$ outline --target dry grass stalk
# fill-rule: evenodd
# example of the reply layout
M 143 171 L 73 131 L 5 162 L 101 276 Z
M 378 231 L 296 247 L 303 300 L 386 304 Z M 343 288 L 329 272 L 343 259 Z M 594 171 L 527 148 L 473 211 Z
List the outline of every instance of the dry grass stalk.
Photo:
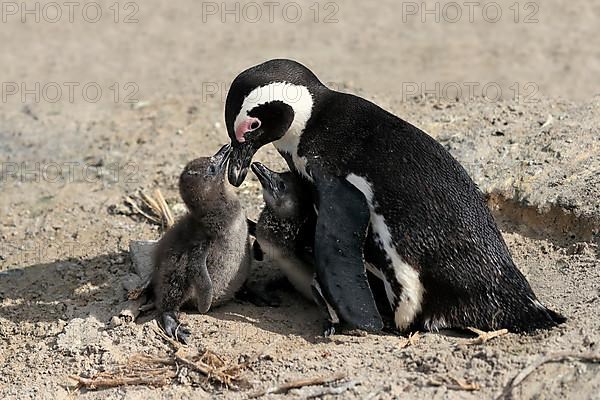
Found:
M 450 379 L 454 381 L 456 384 L 456 386 L 448 386 L 449 389 L 460 390 L 471 391 L 475 391 L 480 390 L 481 386 L 477 383 L 472 382 L 468 382 L 462 379 L 451 376 L 450 375 Z
M 158 218 L 145 212 L 139 207 L 134 199 L 129 196 L 125 197 L 125 202 L 132 210 L 134 212 L 141 215 L 150 221 L 159 225 L 162 221 Z
M 155 332 L 172 346 L 175 351 L 174 355 L 175 360 L 193 370 L 202 374 L 210 380 L 230 387 L 234 383 L 247 384 L 240 376 L 241 371 L 247 366 L 245 364 L 231 365 L 227 365 L 223 359 L 210 350 L 206 350 L 201 354 L 190 355 L 185 352 L 183 345 L 169 337 L 159 329 L 155 329 Z
M 70 376 L 70 379 L 75 380 L 78 384 L 78 388 L 83 387 L 90 389 L 103 389 L 121 386 L 132 385 L 143 385 L 155 387 L 165 386 L 173 381 L 177 373 L 174 360 L 167 358 L 162 358 L 140 354 L 135 354 L 129 359 L 128 363 L 122 366 L 118 366 L 115 370 L 103 372 L 93 377 L 89 378 L 78 376 Z
M 476 328 L 468 327 L 468 329 L 478 335 L 476 338 L 466 340 L 465 343 L 474 345 L 479 344 L 483 344 L 492 339 L 501 336 L 505 335 L 509 333 L 507 329 L 502 329 L 488 332 L 477 329 Z
M 400 338 L 400 341 L 397 347 L 400 349 L 406 348 L 406 347 L 415 345 L 418 341 L 420 338 L 420 334 L 417 330 L 417 332 L 410 333 L 408 337 L 406 338 Z
M 321 385 L 333 382 L 340 380 L 345 379 L 346 374 L 342 373 L 338 373 L 330 376 L 321 377 L 309 378 L 293 381 L 277 386 L 269 388 L 265 390 L 249 395 L 249 398 L 256 398 L 261 397 L 268 394 L 279 394 L 286 393 L 290 390 L 304 387 L 306 386 Z
M 165 230 L 169 228 L 174 224 L 174 219 L 173 215 L 160 190 L 156 189 L 154 192 L 154 197 L 153 197 L 142 192 L 138 193 L 140 197 L 147 207 L 151 209 L 153 213 L 157 216 L 159 221 Z
M 581 354 L 569 352 L 558 352 L 542 356 L 530 365 L 525 368 L 518 374 L 514 377 L 511 380 L 506 386 L 501 394 L 497 399 L 508 399 L 512 398 L 513 389 L 523 382 L 533 371 L 542 365 L 549 362 L 556 362 L 569 359 L 573 359 L 586 362 L 595 363 L 600 363 L 600 354 L 585 353 Z
M 150 222 L 161 225 L 165 230 L 171 227 L 175 222 L 172 211 L 171 210 L 159 189 L 155 189 L 152 196 L 140 191 L 137 195 L 143 206 L 149 210 L 148 212 L 143 210 L 138 204 L 140 203 L 128 195 L 125 199 L 125 203 L 130 207 L 133 212 L 138 214 L 149 220 Z

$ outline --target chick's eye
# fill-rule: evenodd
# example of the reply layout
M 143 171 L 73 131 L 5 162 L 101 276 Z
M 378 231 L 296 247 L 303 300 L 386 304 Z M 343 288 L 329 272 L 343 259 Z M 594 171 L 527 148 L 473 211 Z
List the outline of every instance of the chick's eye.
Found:
M 210 175 L 214 175 L 216 171 L 216 170 L 215 166 L 211 165 L 210 165 L 207 170 L 208 174 Z

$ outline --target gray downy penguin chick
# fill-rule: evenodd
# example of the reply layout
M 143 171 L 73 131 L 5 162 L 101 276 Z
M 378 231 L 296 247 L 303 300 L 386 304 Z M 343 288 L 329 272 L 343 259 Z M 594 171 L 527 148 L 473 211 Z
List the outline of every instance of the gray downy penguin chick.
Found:
M 281 270 L 296 290 L 309 300 L 314 301 L 313 293 L 311 287 L 315 273 L 313 249 L 316 218 L 309 192 L 303 191 L 302 182 L 291 172 L 275 173 L 259 162 L 254 162 L 251 166 L 252 171 L 257 177 L 262 186 L 265 205 L 256 224 L 256 241 L 259 245 L 262 252 L 268 255 Z
M 224 173 L 231 147 L 226 144 L 214 156 L 198 158 L 187 164 L 179 179 L 180 195 L 190 212 L 168 230 L 158 243 L 154 258 L 155 269 L 152 280 L 155 302 L 164 330 L 169 336 L 186 343 L 191 333 L 186 327 L 181 327 L 177 317 L 178 310 L 185 305 L 190 305 L 197 309 L 199 313 L 206 313 L 210 308 L 230 300 L 246 280 L 250 269 L 251 260 L 247 221 L 239 200 L 229 184 L 225 182 Z
M 309 300 L 319 304 L 321 308 L 326 309 L 329 320 L 339 322 L 339 317 L 323 300 L 320 286 L 315 279 L 314 250 L 315 231 L 317 215 L 312 204 L 310 191 L 298 176 L 290 171 L 278 173 L 271 170 L 259 162 L 253 162 L 251 168 L 262 186 L 265 205 L 256 224 L 255 231 L 255 253 L 266 253 L 281 270 L 296 290 Z M 386 280 L 372 263 L 371 252 L 365 254 L 369 280 L 379 310 L 387 324 L 386 328 L 393 330 L 393 321 L 390 322 L 390 307 L 387 303 L 387 294 L 385 284 Z M 326 336 L 335 333 L 335 327 L 327 322 L 325 332 Z M 373 243 L 373 236 L 369 233 L 367 241 Z M 372 246 L 366 246 L 367 250 Z

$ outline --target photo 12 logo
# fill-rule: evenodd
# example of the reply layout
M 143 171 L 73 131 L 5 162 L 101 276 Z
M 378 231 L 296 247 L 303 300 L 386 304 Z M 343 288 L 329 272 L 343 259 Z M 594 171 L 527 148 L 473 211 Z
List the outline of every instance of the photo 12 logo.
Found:
M 338 3 L 330 1 L 322 3 L 320 2 L 285 2 L 283 3 L 274 1 L 260 2 L 205 2 L 202 2 L 202 22 L 205 23 L 214 20 L 220 21 L 222 23 L 232 22 L 239 23 L 241 22 L 252 23 L 264 22 L 273 23 L 277 21 L 282 21 L 290 23 L 297 23 L 301 21 L 311 21 L 315 23 L 335 23 L 339 22 L 338 15 L 340 8 Z
M 539 90 L 538 84 L 534 82 L 514 82 L 508 85 L 502 85 L 496 82 L 402 82 L 402 101 L 407 101 L 416 98 L 431 98 L 441 101 L 454 101 L 459 100 L 472 101 L 476 99 L 482 99 L 486 102 L 491 103 L 503 100 L 512 100 L 522 103 L 536 103 L 540 100 L 537 98 Z
M 115 23 L 138 23 L 139 4 L 136 2 L 128 2 L 122 3 L 114 2 L 107 6 L 104 6 L 97 2 L 75 2 L 71 1 L 63 2 L 27 2 L 3 1 L 0 6 L 1 20 L 4 23 L 12 22 L 29 23 L 57 23 L 64 22 L 73 23 L 81 21 L 88 23 L 96 23 L 100 21 L 104 18 L 110 18 Z
M 97 103 L 105 97 L 116 103 L 136 103 L 139 101 L 137 97 L 139 90 L 139 86 L 134 82 L 127 82 L 123 84 L 115 82 L 103 88 L 99 83 L 95 82 L 2 82 L 1 88 L 2 94 L 2 103 L 6 103 L 10 101 L 19 101 L 23 103 L 38 103 L 42 102 L 55 103 L 65 99 L 70 103 L 81 101 L 88 103 Z
M 20 183 L 33 182 L 38 183 L 42 182 L 52 184 L 56 183 L 61 184 L 80 182 L 78 183 L 117 182 L 121 182 L 129 184 L 138 182 L 138 164 L 131 162 L 121 164 L 117 163 L 105 165 L 101 162 L 89 163 L 77 161 L 43 162 L 9 162 L 0 163 L 0 183 L 16 182 Z
M 405 23 L 411 20 L 417 20 L 423 23 L 430 22 L 441 23 L 439 22 L 454 23 L 465 21 L 472 23 L 479 21 L 484 21 L 490 23 L 496 23 L 504 19 L 502 18 L 511 20 L 515 23 L 538 23 L 539 2 L 525 2 L 523 3 L 515 2 L 508 5 L 502 5 L 497 2 L 479 2 L 475 1 L 459 2 L 411 2 L 401 2 L 402 23 Z
M 231 82 L 229 81 L 207 81 L 201 83 L 201 89 L 202 103 L 206 103 L 218 99 L 221 103 L 225 103 L 227 94 L 230 88 Z M 287 103 L 290 104 L 301 101 L 303 92 L 300 88 L 290 85 L 284 88 L 280 94 L 281 94 Z M 331 81 L 323 82 L 330 90 L 343 91 L 347 88 L 345 85 L 338 82 Z M 272 89 L 273 93 L 277 90 L 274 86 Z M 258 92 L 256 95 L 260 95 Z

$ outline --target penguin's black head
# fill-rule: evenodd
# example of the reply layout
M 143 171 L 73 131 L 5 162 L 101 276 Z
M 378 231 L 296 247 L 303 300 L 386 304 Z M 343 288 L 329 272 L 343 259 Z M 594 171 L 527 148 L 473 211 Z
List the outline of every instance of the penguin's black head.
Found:
M 202 206 L 203 203 L 219 198 L 223 192 L 223 187 L 225 183 L 225 168 L 231 152 L 231 146 L 228 144 L 222 147 L 213 157 L 203 157 L 192 160 L 186 165 L 180 176 L 179 183 L 180 194 L 187 207 L 192 212 Z
M 327 89 L 310 70 L 295 61 L 278 58 L 253 67 L 239 74 L 233 81 L 226 100 L 225 113 L 226 124 L 232 147 L 232 154 L 229 164 L 228 177 L 231 184 L 238 187 L 244 180 L 253 156 L 258 149 L 266 144 L 277 141 L 282 142 L 282 148 L 286 147 L 284 142 L 290 141 L 292 135 L 300 135 L 311 116 L 315 96 Z
M 298 179 L 290 172 L 277 173 L 271 170 L 259 162 L 253 162 L 251 166 L 252 171 L 257 177 L 260 182 L 263 189 L 263 197 L 266 204 L 279 218 L 286 219 L 301 217 L 303 204 L 312 204 L 302 193 L 301 184 Z

